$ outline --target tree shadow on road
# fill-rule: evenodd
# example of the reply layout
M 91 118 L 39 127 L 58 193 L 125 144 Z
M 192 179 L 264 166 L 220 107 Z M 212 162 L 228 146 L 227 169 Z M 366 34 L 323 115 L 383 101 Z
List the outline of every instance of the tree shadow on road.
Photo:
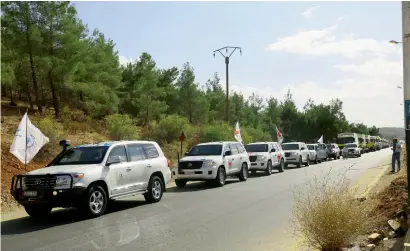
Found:
M 83 211 L 73 208 L 68 209 L 63 209 L 54 211 L 50 213 L 47 217 L 40 219 L 35 219 L 28 216 L 21 218 L 1 222 L 1 234 L 2 238 L 7 236 L 23 234 L 33 232 L 50 228 L 57 226 L 66 225 L 73 223 L 89 220 L 92 219 L 86 215 Z M 107 210 L 105 215 L 129 209 L 134 208 L 147 204 L 144 200 L 139 201 L 131 200 L 121 200 L 109 203 Z

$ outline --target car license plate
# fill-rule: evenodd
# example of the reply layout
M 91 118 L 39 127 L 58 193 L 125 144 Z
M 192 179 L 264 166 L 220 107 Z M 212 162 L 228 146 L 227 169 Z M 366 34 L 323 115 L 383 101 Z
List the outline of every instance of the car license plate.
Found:
M 194 171 L 185 171 L 185 174 L 188 175 L 194 174 Z
M 37 191 L 24 191 L 24 196 L 29 197 L 36 197 L 37 195 Z

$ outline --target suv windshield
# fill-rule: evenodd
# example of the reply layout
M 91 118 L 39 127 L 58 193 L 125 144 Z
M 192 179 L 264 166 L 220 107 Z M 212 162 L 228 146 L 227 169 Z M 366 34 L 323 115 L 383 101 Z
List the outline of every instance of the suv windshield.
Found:
M 222 151 L 222 145 L 220 144 L 216 144 L 218 145 L 198 145 L 194 146 L 186 156 L 206 156 L 217 155 L 221 155 Z
M 355 138 L 353 137 L 344 137 L 342 138 L 338 138 L 337 140 L 337 144 L 342 144 L 353 143 L 355 142 Z
M 307 145 L 308 149 L 311 150 L 315 150 L 315 149 L 314 145 Z
M 289 150 L 299 150 L 299 144 L 284 144 L 283 143 L 282 148 L 284 151 Z
M 348 148 L 355 148 L 358 146 L 355 144 L 345 144 L 345 147 Z
M 252 144 L 250 145 L 246 145 L 245 148 L 247 152 L 268 152 L 268 145 L 266 144 Z
M 53 162 L 53 166 L 58 165 L 75 165 L 94 164 L 98 164 L 102 162 L 107 151 L 109 147 L 107 146 L 97 146 L 95 147 L 84 147 L 72 148 L 68 150 L 61 156 L 59 158 L 54 164 Z

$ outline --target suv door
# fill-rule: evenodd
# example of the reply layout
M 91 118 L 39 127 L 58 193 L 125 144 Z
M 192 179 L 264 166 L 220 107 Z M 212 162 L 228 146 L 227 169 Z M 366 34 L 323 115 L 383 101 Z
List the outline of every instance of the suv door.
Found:
M 308 161 L 309 156 L 308 151 L 309 151 L 306 144 L 304 144 L 304 143 L 300 145 L 300 147 L 302 155 L 302 161 Z
M 270 145 L 272 150 L 271 157 L 273 166 L 276 166 L 280 164 L 281 153 L 280 152 L 278 147 L 276 143 L 271 143 L 268 145 Z
M 115 195 L 122 194 L 127 192 L 127 188 L 130 184 L 128 183 L 127 176 L 127 170 L 130 169 L 130 164 L 128 161 L 125 145 L 121 145 L 120 146 L 116 146 L 112 148 L 108 156 L 108 159 L 113 156 L 118 156 L 122 159 L 120 163 L 112 164 L 109 167 L 107 175 L 107 182 L 109 186 L 110 191 L 110 195 Z
M 228 156 L 224 156 L 224 165 L 226 169 L 226 173 L 229 174 L 233 170 L 234 160 L 234 156 L 231 150 L 230 144 L 226 143 L 228 144 L 224 144 L 223 150 L 223 154 L 228 151 L 231 151 L 232 154 Z
M 232 164 L 230 170 L 235 171 L 239 171 L 241 167 L 241 163 L 242 165 L 240 158 L 239 149 L 238 149 L 236 144 L 234 143 L 230 143 L 230 147 L 232 155 L 231 157 L 232 161 Z
M 236 146 L 239 152 L 239 153 L 240 169 L 241 167 L 242 163 L 247 161 L 249 158 L 248 154 L 247 154 L 246 150 L 243 146 L 242 144 L 238 143 L 237 142 Z
M 145 184 L 147 183 L 146 178 L 147 174 L 147 157 L 143 148 L 141 144 L 127 144 L 127 150 L 129 157 L 130 165 L 131 169 L 127 169 L 127 178 L 132 186 L 132 190 L 141 190 L 146 188 Z
M 146 171 L 144 174 L 145 187 L 149 186 L 148 185 L 149 180 L 152 174 L 156 171 L 160 170 L 161 165 L 165 165 L 163 164 L 167 162 L 164 159 L 160 158 L 159 153 L 155 145 L 151 143 L 143 143 L 142 146 L 144 150 L 147 157 L 147 160 L 145 161 Z

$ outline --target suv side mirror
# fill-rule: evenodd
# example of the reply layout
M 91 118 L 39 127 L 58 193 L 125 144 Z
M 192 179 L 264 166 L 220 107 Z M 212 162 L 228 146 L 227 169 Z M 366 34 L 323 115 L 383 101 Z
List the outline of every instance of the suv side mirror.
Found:
M 275 152 L 275 149 L 271 149 L 270 152 L 270 153 Z
M 301 150 L 305 150 L 305 147 L 301 147 Z
M 232 152 L 230 151 L 226 151 L 224 154 L 224 156 L 228 156 L 232 155 Z
M 183 155 L 188 156 L 189 154 L 189 152 L 185 152 L 185 154 Z
M 119 156 L 110 156 L 107 161 L 106 165 L 108 166 L 114 164 L 121 163 L 121 157 Z

